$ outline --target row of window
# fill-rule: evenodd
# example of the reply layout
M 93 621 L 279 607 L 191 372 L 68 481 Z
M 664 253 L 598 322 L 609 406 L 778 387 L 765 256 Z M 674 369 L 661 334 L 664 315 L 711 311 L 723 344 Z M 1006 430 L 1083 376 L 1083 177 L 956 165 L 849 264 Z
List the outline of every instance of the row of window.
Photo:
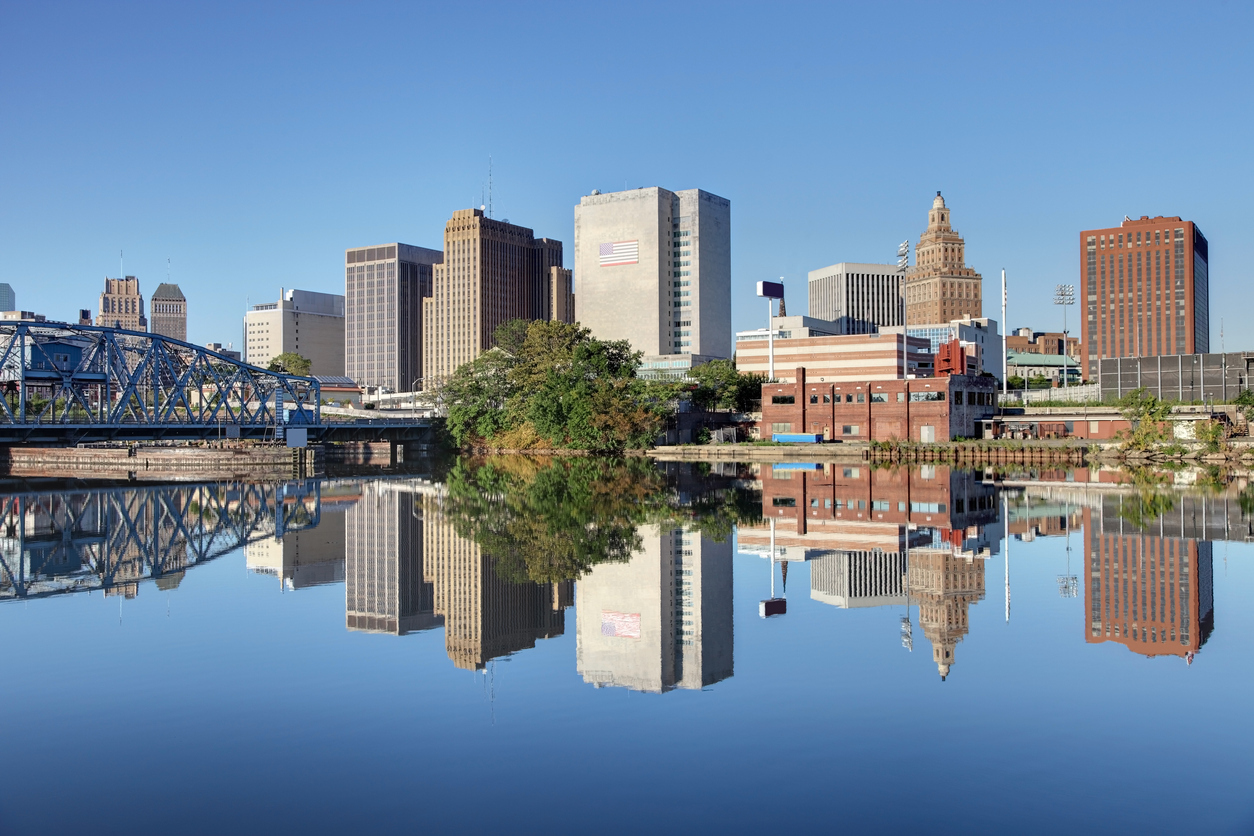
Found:
M 841 499 L 823 498 L 821 507 L 838 510 L 867 510 L 867 501 L 863 499 Z M 908 506 L 911 513 L 925 513 L 940 514 L 946 512 L 946 503 L 909 502 Z M 772 507 L 789 508 L 796 507 L 796 499 L 792 497 L 772 497 Z M 885 512 L 892 510 L 893 502 L 885 500 L 871 500 L 870 510 Z M 905 512 L 908 504 L 902 500 L 895 503 L 897 512 Z M 815 497 L 808 502 L 811 508 L 820 508 L 820 499 Z
M 962 391 L 954 392 L 954 404 L 961 405 L 965 402 L 971 405 L 992 405 L 995 394 L 990 392 L 967 392 L 965 400 Z M 910 402 L 942 402 L 946 400 L 946 393 L 939 391 L 920 391 L 908 393 Z M 796 403 L 795 395 L 773 395 L 770 402 L 775 405 L 792 405 Z M 810 394 L 809 404 L 832 404 L 832 394 L 823 394 Z M 866 393 L 844 393 L 844 403 L 866 403 Z M 874 392 L 870 394 L 870 403 L 885 403 L 889 402 L 888 393 Z M 899 391 L 896 395 L 896 403 L 906 403 L 906 393 Z M 841 402 L 841 396 L 838 392 L 834 397 L 837 403 Z
M 1108 248 L 1124 248 L 1124 237 L 1123 233 L 1116 235 L 1110 233 L 1108 245 L 1106 233 L 1098 236 L 1098 245 L 1103 249 Z M 1165 242 L 1171 242 L 1171 230 L 1153 230 L 1153 246 L 1159 246 Z M 1136 233 L 1135 246 L 1150 246 L 1150 231 L 1144 231 L 1144 242 L 1140 231 Z M 1183 242 L 1184 234 L 1183 228 L 1179 228 L 1175 230 L 1175 239 Z M 1132 233 L 1128 232 L 1127 237 L 1127 247 L 1133 247 Z M 1089 236 L 1089 240 L 1092 240 L 1093 236 Z

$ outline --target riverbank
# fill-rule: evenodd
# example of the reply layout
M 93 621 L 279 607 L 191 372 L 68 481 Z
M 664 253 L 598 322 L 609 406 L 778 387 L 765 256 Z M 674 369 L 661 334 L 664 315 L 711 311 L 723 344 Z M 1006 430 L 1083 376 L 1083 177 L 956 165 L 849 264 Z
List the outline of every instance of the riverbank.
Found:
M 428 445 L 404 445 L 385 442 L 344 443 L 291 448 L 280 445 L 237 442 L 233 443 L 183 444 L 88 445 L 76 447 L 0 447 L 0 477 L 34 478 L 118 479 L 136 481 L 197 481 L 209 479 L 287 479 L 381 470 L 398 466 L 408 458 L 420 459 L 436 452 Z
M 648 456 L 663 461 L 850 461 L 895 463 L 942 462 L 961 464 L 1084 464 L 1093 446 L 1064 441 L 1010 442 L 974 442 L 926 443 L 924 444 L 859 442 L 827 444 L 763 444 L 759 443 L 662 446 L 649 451 Z

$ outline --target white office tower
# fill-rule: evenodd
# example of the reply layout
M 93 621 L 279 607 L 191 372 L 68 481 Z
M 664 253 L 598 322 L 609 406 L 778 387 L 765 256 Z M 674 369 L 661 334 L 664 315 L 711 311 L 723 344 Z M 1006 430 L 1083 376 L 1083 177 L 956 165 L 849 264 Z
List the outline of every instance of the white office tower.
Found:
M 696 189 L 674 192 L 652 187 L 607 194 L 595 193 L 583 197 L 575 210 L 575 319 L 601 340 L 627 340 L 647 357 L 682 354 L 724 358 L 732 356 L 730 270 L 730 200 Z
M 733 676 L 733 583 L 731 540 L 719 543 L 683 528 L 647 527 L 640 531 L 643 545 L 627 563 L 601 563 L 576 584 L 577 644 L 577 668 L 584 680 L 599 687 L 614 686 L 658 693 L 680 688 L 697 689 Z
M 840 263 L 808 273 L 809 316 L 837 323 L 840 335 L 877 333 L 879 328 L 906 325 L 904 298 L 902 288 L 903 276 L 896 265 L 849 263 Z

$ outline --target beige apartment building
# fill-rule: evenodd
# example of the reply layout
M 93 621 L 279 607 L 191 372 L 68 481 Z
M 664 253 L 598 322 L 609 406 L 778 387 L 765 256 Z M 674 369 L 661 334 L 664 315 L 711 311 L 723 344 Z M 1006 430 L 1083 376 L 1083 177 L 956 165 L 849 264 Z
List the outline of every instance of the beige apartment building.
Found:
M 561 241 L 535 237 L 531 229 L 486 217 L 481 209 L 456 210 L 444 229 L 444 262 L 434 265 L 432 292 L 423 302 L 423 389 L 433 389 L 460 367 L 494 346 L 494 332 L 499 325 L 512 319 L 539 320 L 558 319 L 551 301 L 557 294 L 552 283 L 563 278 Z
M 144 298 L 140 291 L 139 281 L 134 275 L 119 279 L 105 278 L 105 288 L 100 297 L 96 326 L 113 327 L 134 331 L 146 331 L 148 326 L 145 310 Z
M 344 296 L 292 289 L 282 290 L 278 302 L 254 305 L 245 315 L 244 361 L 264 369 L 275 356 L 290 351 L 311 360 L 311 375 L 338 376 L 344 374 Z
M 396 392 L 406 392 L 422 386 L 424 346 L 422 312 L 423 299 L 431 295 L 433 267 L 444 259 L 441 251 L 399 243 L 350 249 L 345 254 L 346 324 L 344 349 L 346 374 L 360 387 L 377 387 Z
M 903 286 L 906 309 L 906 324 L 913 325 L 947 322 L 965 317 L 982 318 L 982 276 L 965 265 L 965 240 L 951 227 L 949 210 L 939 190 L 929 213 L 928 226 L 915 247 L 916 263 L 908 272 Z
M 187 340 L 187 300 L 177 284 L 161 283 L 153 294 L 150 307 L 152 333 L 158 334 L 182 341 Z

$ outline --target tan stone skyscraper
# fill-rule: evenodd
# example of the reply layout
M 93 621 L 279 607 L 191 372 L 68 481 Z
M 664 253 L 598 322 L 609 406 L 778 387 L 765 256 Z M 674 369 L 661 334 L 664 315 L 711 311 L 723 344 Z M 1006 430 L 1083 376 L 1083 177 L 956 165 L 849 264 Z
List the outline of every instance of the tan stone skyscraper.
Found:
M 115 327 L 135 331 L 146 331 L 148 326 L 145 310 L 144 299 L 140 291 L 138 279 L 134 276 L 128 276 L 119 279 L 105 278 L 105 291 L 101 294 L 96 326 Z
M 965 317 L 982 318 L 982 276 L 965 265 L 964 255 L 965 241 L 950 224 L 949 211 L 939 190 L 929 213 L 928 227 L 916 244 L 916 262 L 907 275 L 904 285 L 907 325 L 914 325 L 946 322 Z
M 444 229 L 444 263 L 434 265 L 432 296 L 423 300 L 423 388 L 429 391 L 460 367 L 494 346 L 494 332 L 498 325 L 513 319 L 542 320 L 553 319 L 551 282 L 566 274 L 550 268 L 562 266 L 562 242 L 544 238 L 536 239 L 531 229 L 486 217 L 480 209 L 456 210 Z

